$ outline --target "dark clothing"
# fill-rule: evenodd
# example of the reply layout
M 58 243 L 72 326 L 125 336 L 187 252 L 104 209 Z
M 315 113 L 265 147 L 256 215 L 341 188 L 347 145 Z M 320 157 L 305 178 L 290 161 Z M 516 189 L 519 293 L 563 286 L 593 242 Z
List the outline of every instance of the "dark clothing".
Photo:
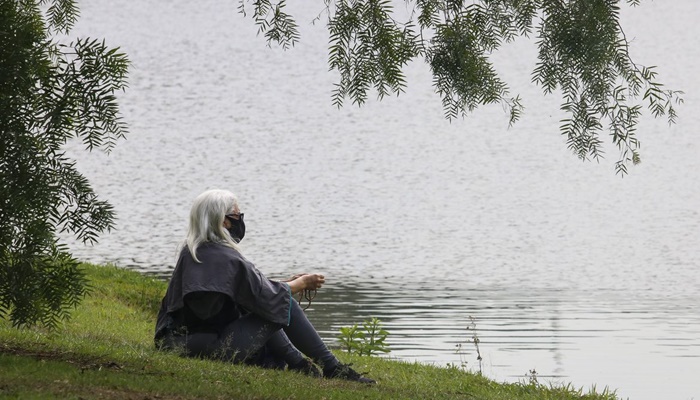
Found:
M 187 248 L 183 248 L 172 276 L 158 316 L 155 334 L 156 342 L 169 332 L 191 332 L 195 330 L 212 330 L 219 331 L 229 323 L 248 313 L 254 314 L 273 323 L 287 326 L 290 322 L 290 306 L 293 301 L 289 287 L 286 283 L 272 281 L 267 278 L 235 249 L 217 243 L 203 243 L 197 250 L 197 255 L 201 263 L 196 262 Z M 209 316 L 204 319 L 199 316 Z
M 166 335 L 163 339 L 163 346 L 169 348 L 182 348 L 187 356 L 213 358 L 236 362 L 243 362 L 270 368 L 283 368 L 285 363 L 291 365 L 299 364 L 304 360 L 302 353 L 309 356 L 319 365 L 325 368 L 337 365 L 338 361 L 327 348 L 299 305 L 295 301 L 292 305 L 291 325 L 284 327 L 265 320 L 254 314 L 245 315 L 225 327 L 221 333 L 201 331 L 184 335 Z
M 324 367 L 337 365 L 338 361 L 326 347 L 300 307 L 292 298 L 289 286 L 284 283 L 269 280 L 236 250 L 220 244 L 206 243 L 198 248 L 197 255 L 201 263 L 194 261 L 188 249 L 184 248 L 179 258 L 158 315 L 155 333 L 156 345 L 163 348 L 182 349 L 186 355 L 229 360 L 276 368 L 298 364 L 304 360 L 299 350 Z

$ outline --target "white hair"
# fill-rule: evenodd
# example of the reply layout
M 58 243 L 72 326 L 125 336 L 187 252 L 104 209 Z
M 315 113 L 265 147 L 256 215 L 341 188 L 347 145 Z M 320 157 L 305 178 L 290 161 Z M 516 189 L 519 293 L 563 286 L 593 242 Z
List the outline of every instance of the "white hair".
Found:
M 197 249 L 202 243 L 209 242 L 220 243 L 234 249 L 239 250 L 239 246 L 235 243 L 229 233 L 224 226 L 224 221 L 225 215 L 234 212 L 238 207 L 238 201 L 236 196 L 232 192 L 224 190 L 209 190 L 200 194 L 194 201 L 190 213 L 189 225 L 185 244 L 196 262 L 201 262 L 197 257 L 196 253 Z

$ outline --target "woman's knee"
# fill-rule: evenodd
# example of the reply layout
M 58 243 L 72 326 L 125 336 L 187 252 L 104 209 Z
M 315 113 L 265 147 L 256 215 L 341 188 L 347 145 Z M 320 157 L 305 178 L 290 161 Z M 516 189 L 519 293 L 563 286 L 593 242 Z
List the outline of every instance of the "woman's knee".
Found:
M 191 333 L 183 335 L 168 335 L 163 338 L 161 349 L 175 351 L 181 355 L 189 357 L 210 357 L 218 339 L 218 335 L 215 333 Z

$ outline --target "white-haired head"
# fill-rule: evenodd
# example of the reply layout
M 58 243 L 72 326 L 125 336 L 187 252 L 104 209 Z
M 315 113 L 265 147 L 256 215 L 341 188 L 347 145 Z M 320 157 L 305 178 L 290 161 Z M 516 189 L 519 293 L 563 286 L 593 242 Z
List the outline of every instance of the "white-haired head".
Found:
M 238 246 L 233 240 L 229 233 L 224 226 L 224 219 L 226 214 L 239 213 L 239 207 L 237 198 L 232 192 L 225 190 L 209 190 L 200 194 L 194 201 L 190 213 L 188 232 L 185 243 L 195 261 L 200 262 L 196 254 L 197 249 L 202 243 L 209 242 L 220 243 L 235 249 L 239 250 Z

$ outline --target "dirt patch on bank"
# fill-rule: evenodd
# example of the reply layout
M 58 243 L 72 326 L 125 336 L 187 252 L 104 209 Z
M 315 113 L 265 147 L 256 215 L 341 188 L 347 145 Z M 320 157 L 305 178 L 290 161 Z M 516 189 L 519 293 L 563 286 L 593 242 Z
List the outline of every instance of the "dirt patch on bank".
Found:
M 68 352 L 41 350 L 31 350 L 9 346 L 4 344 L 0 346 L 0 353 L 32 358 L 38 360 L 47 360 L 67 362 L 74 365 L 82 370 L 100 370 L 104 369 L 117 370 L 122 370 L 124 366 L 112 361 L 103 361 L 96 358 Z
M 185 397 L 177 395 L 142 392 L 115 387 L 93 386 L 86 386 L 72 382 L 67 379 L 47 380 L 43 381 L 39 379 L 33 382 L 29 391 L 38 394 L 50 394 L 54 397 L 68 397 L 82 399 L 102 399 L 149 400 L 181 400 L 192 399 L 192 397 Z M 106 371 L 130 374 L 153 374 L 153 372 L 146 372 L 144 368 L 132 367 L 112 361 L 97 358 L 68 352 L 46 350 L 26 349 L 5 344 L 0 344 L 0 354 L 30 358 L 39 361 L 55 361 L 69 364 L 80 371 Z M 8 381 L 0 384 L 0 397 L 17 393 L 27 393 L 28 385 L 17 382 Z

